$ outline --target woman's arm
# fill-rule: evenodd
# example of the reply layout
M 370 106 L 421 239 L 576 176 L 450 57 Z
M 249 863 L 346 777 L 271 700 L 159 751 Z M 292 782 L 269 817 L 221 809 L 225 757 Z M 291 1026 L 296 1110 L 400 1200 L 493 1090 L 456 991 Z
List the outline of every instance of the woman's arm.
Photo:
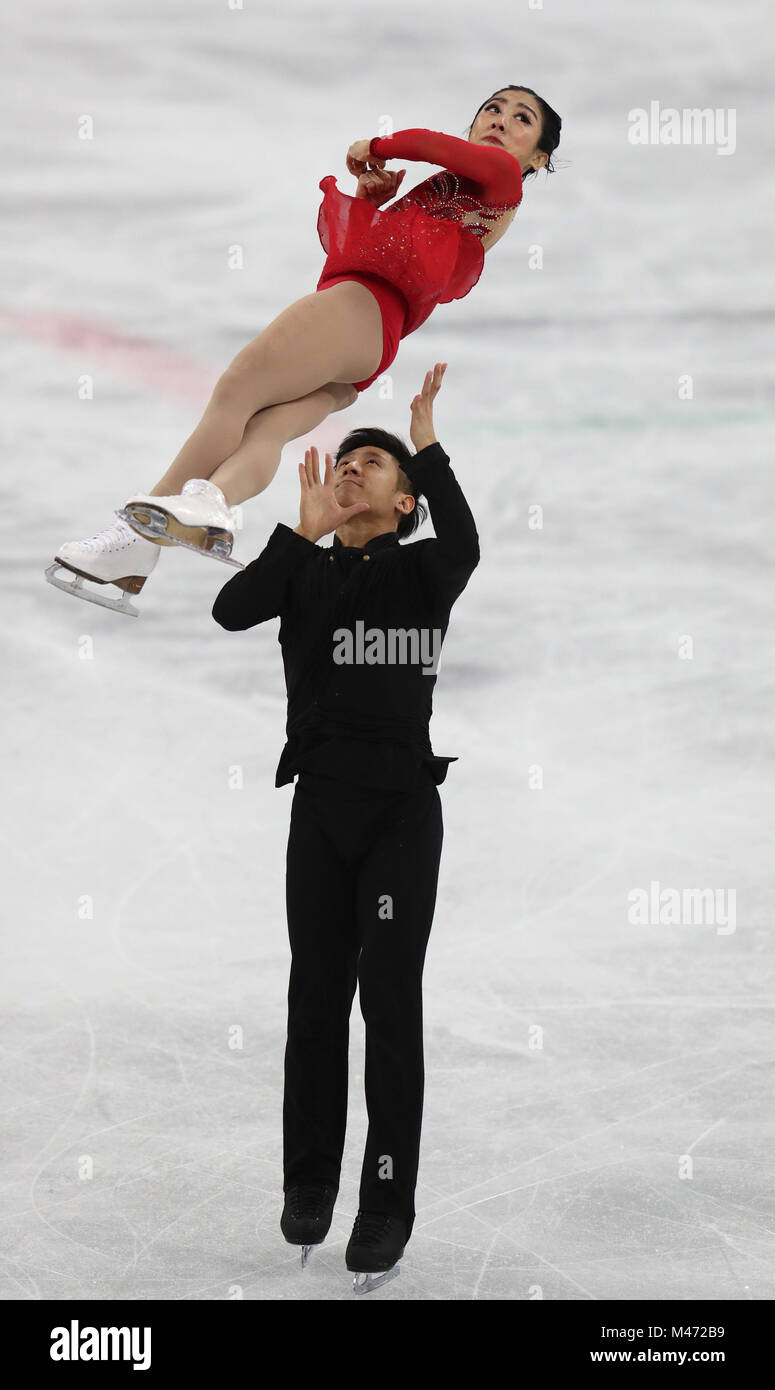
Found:
M 487 201 L 502 203 L 518 203 L 522 195 L 522 175 L 519 162 L 505 150 L 492 146 L 478 144 L 438 132 L 421 129 L 407 129 L 386 137 L 374 137 L 369 143 L 369 153 L 379 159 L 399 158 L 426 162 L 438 165 L 470 179 L 481 186 Z

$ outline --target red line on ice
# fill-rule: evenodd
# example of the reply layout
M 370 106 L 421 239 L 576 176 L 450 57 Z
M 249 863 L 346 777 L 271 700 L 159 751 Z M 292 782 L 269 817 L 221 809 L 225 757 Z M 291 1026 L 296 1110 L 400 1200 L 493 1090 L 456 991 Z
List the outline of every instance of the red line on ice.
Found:
M 21 336 L 91 356 L 91 361 L 83 364 L 83 371 L 103 368 L 124 379 L 150 387 L 161 395 L 195 403 L 204 408 L 221 369 L 208 366 L 171 348 L 70 315 L 53 312 L 29 311 L 0 315 L 0 326 Z M 315 430 L 293 442 L 297 448 L 305 440 L 316 443 L 322 450 L 332 451 L 351 425 L 338 427 L 329 419 Z
M 218 374 L 217 369 L 209 367 L 171 348 L 69 315 L 52 312 L 30 311 L 2 315 L 3 326 L 19 335 L 89 356 L 91 360 L 83 363 L 83 370 L 93 373 L 101 367 L 121 377 L 153 388 L 167 396 L 205 402 Z

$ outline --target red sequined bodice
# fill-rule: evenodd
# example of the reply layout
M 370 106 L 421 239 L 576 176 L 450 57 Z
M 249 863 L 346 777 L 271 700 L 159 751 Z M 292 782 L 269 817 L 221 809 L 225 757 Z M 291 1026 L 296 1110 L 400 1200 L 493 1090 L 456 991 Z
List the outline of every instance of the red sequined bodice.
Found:
M 472 181 L 462 180 L 450 170 L 445 170 L 432 176 L 384 211 L 391 216 L 414 203 L 436 218 L 453 221 L 482 238 L 503 213 L 517 204 L 490 204 L 483 202 L 477 192 L 464 192 L 464 185 Z M 464 215 L 475 213 L 480 220 L 463 222 Z
M 504 212 L 520 205 L 523 180 L 518 162 L 504 150 L 492 145 L 478 145 L 436 132 L 411 130 L 371 140 L 371 152 L 381 158 L 399 157 L 453 165 L 430 177 L 383 211 L 364 199 L 353 198 L 338 189 L 333 175 L 326 176 L 319 185 L 325 195 L 318 215 L 318 232 L 327 257 L 319 283 L 330 277 L 355 272 L 379 275 L 400 290 L 409 305 L 402 338 L 425 321 L 437 304 L 464 297 L 478 280 L 485 260 L 481 239 Z M 476 223 L 465 225 L 463 216 L 476 213 Z

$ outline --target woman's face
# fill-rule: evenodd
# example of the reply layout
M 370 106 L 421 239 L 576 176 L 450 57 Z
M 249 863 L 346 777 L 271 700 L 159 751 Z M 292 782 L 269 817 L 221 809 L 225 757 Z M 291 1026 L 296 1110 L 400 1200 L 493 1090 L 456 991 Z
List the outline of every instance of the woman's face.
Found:
M 537 169 L 547 162 L 548 156 L 544 151 L 537 150 L 536 146 L 541 135 L 542 119 L 537 101 L 531 94 L 517 90 L 500 93 L 489 100 L 476 117 L 468 139 L 473 142 L 499 145 L 507 150 L 519 163 L 523 174 L 530 166 Z

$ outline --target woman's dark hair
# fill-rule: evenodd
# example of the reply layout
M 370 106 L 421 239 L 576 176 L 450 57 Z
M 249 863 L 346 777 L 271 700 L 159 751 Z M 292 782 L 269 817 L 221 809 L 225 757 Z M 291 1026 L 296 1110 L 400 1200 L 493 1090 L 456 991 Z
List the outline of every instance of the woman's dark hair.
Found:
M 403 470 L 403 465 L 409 463 L 414 457 L 405 442 L 399 436 L 378 428 L 361 427 L 352 431 L 341 441 L 335 457 L 335 468 L 344 455 L 360 447 L 371 445 L 387 452 L 395 459 L 399 469 L 398 482 L 400 489 L 415 498 L 415 506 L 409 514 L 402 515 L 397 527 L 397 536 L 400 541 L 411 535 L 428 516 L 427 508 L 421 501 L 412 481 Z
M 562 124 L 561 118 L 537 92 L 520 84 L 509 84 L 500 88 L 480 106 L 467 132 L 469 136 L 473 125 L 481 111 L 503 91 L 522 91 L 535 97 L 538 103 L 541 116 L 541 134 L 537 143 L 537 148 L 548 154 L 549 157 L 544 167 L 547 173 L 555 172 L 551 157 L 559 144 Z M 536 169 L 530 169 L 524 173 L 524 179 L 536 173 Z

